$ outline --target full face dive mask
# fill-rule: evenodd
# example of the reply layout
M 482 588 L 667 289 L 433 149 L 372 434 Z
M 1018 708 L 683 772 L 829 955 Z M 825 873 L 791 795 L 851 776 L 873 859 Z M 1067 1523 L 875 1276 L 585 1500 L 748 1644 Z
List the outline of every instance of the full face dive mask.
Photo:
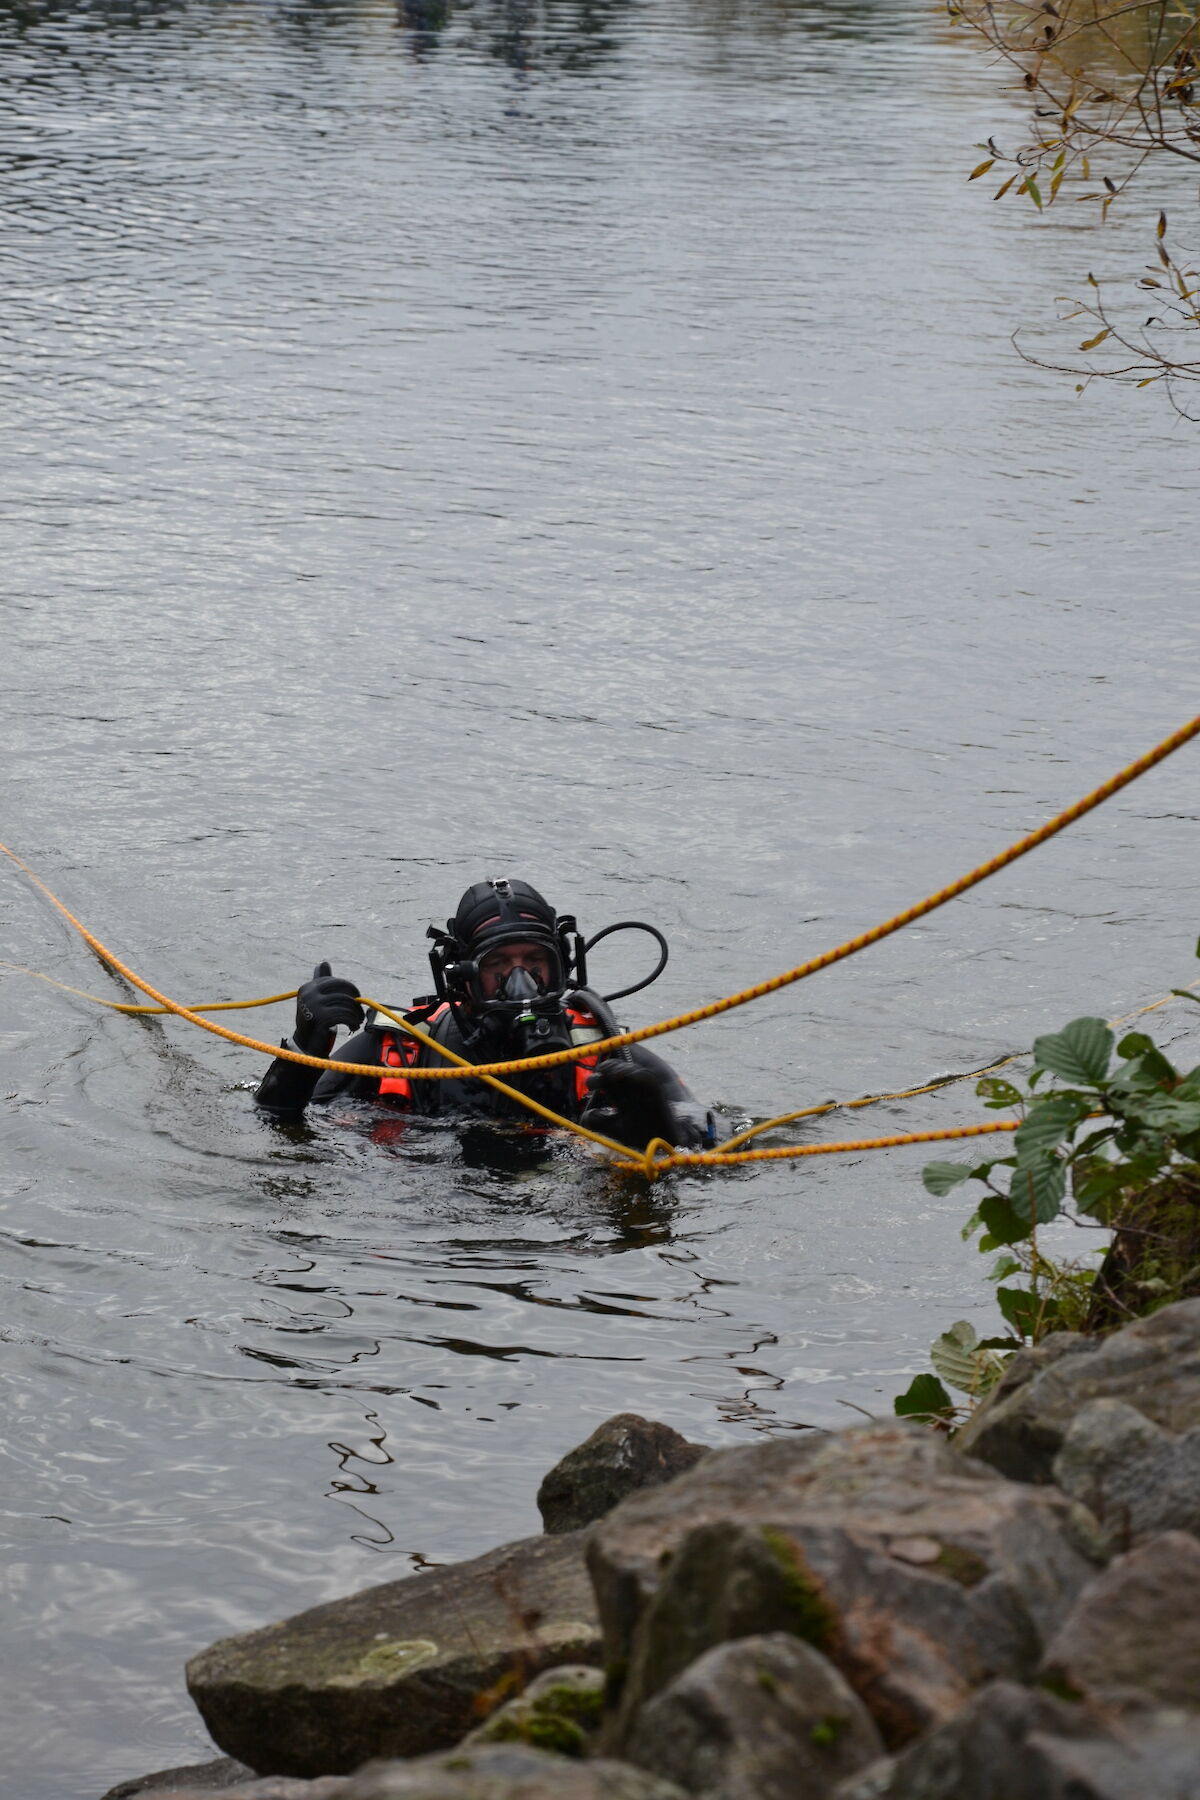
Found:
M 504 1042 L 513 1057 L 532 1057 L 567 1048 L 571 1046 L 570 1023 L 565 1008 L 565 996 L 560 969 L 556 966 L 557 981 L 546 987 L 531 970 L 521 967 L 511 968 L 501 979 L 494 997 L 473 1002 L 486 1034 Z

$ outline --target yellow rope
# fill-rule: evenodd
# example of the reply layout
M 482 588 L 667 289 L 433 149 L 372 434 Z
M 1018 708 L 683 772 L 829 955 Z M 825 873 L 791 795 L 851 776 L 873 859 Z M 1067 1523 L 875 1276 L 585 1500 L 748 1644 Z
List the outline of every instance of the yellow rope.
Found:
M 61 989 L 123 1013 L 140 1014 L 160 1014 L 176 1012 L 185 1017 L 203 1011 L 247 1009 L 296 998 L 295 991 L 248 1001 L 221 1002 L 183 1008 L 168 1004 L 143 1007 L 111 1002 L 19 964 L 0 958 L 0 965 L 31 975 Z M 557 1113 L 495 1078 L 485 1075 L 481 1078 L 492 1088 L 514 1100 L 555 1126 L 571 1132 L 623 1157 L 630 1155 L 630 1147 L 587 1128 Z M 475 1074 L 475 1066 L 379 1001 L 363 996 L 363 1003 L 386 1015 L 407 1033 L 433 1049 L 459 1068 Z M 374 1067 L 371 1072 L 378 1078 L 387 1071 Z M 359 1066 L 331 1063 L 333 1067 L 343 1068 Z
M 470 1075 L 481 1079 L 517 1072 L 533 1072 L 596 1056 L 698 1023 L 787 987 L 880 941 L 964 893 L 1039 846 L 1151 769 L 1200 733 L 1199 715 L 1071 806 L 988 861 L 885 922 L 788 971 L 725 998 L 658 1023 L 592 1043 L 537 1057 L 470 1066 Z M 337 1062 L 256 1040 L 201 1017 L 197 1011 L 174 1002 L 138 976 L 87 929 L 14 851 L 0 842 L 0 851 L 19 867 L 79 933 L 101 959 L 167 1011 L 243 1047 L 306 1066 L 378 1077 L 378 1066 Z M 409 1079 L 461 1078 L 457 1069 L 428 1068 L 409 1072 Z
M 0 844 L 0 849 L 22 868 L 89 943 L 95 952 L 142 991 L 152 994 L 162 1004 L 154 1008 L 118 1007 L 120 1011 L 167 1012 L 204 1024 L 196 1015 L 200 1009 L 183 1007 L 159 995 L 99 943 L 10 849 Z M 588 1140 L 624 1158 L 630 1156 L 630 1147 L 589 1129 L 557 1113 L 514 1088 L 484 1073 L 481 1078 L 491 1087 L 552 1124 Z M 363 1003 L 386 1015 L 405 1031 L 447 1059 L 458 1070 L 476 1074 L 477 1067 L 380 1002 L 363 996 Z M 325 1059 L 305 1057 L 299 1060 L 353 1072 L 364 1072 L 379 1080 L 387 1071 L 377 1066 L 346 1064 Z M 4 965 L 38 977 L 73 993 L 109 1006 L 113 1004 L 2 958 Z M 274 1000 L 294 998 L 295 992 L 254 1001 L 212 1003 L 205 1011 L 268 1004 Z M 252 1042 L 219 1027 L 207 1027 L 235 1041 Z
M 937 1091 L 943 1087 L 984 1075 L 1029 1053 L 1022 1051 L 1008 1054 L 976 1070 L 943 1076 L 923 1085 L 902 1090 L 868 1095 L 845 1101 L 832 1100 L 768 1119 L 727 1139 L 721 1148 L 727 1153 L 753 1138 L 773 1129 L 810 1117 L 821 1116 L 834 1111 L 851 1110 Z
M 720 1151 L 679 1153 L 662 1139 L 653 1140 L 638 1162 L 627 1161 L 629 1148 L 547 1108 L 496 1079 L 484 1076 L 486 1083 L 557 1126 L 619 1154 L 621 1160 L 613 1166 L 620 1171 L 647 1174 L 653 1179 L 683 1161 L 688 1167 L 716 1162 L 723 1167 L 755 1160 L 780 1160 L 849 1149 L 888 1147 L 895 1143 L 929 1141 L 926 1133 L 894 1139 L 863 1140 L 829 1146 L 779 1147 L 770 1153 L 735 1154 L 744 1144 L 770 1130 L 807 1118 L 923 1095 L 971 1079 L 978 1079 L 1031 1053 L 1025 1050 L 1004 1055 L 974 1070 L 939 1077 L 921 1086 L 858 1097 L 848 1101 L 827 1101 L 771 1118 L 726 1139 Z M 93 995 L 26 966 L 0 958 L 0 965 L 33 976 L 66 991 L 110 1008 L 131 1014 L 164 1014 L 167 1007 L 121 1005 Z M 379 1001 L 363 995 L 362 1001 L 472 1075 L 478 1069 Z M 188 1008 L 191 1012 L 246 1009 L 296 998 L 295 990 L 250 1001 L 212 1003 Z M 1174 992 L 1108 1021 L 1112 1029 L 1169 1004 Z M 964 1136 L 988 1127 L 971 1127 L 959 1133 Z M 1200 986 L 1198 981 L 1185 985 L 1188 992 Z
M 534 1058 L 477 1066 L 476 1073 L 500 1074 L 549 1068 L 578 1059 L 583 1055 L 599 1055 L 710 1019 L 793 984 L 880 941 L 964 893 L 1044 843 L 1200 735 L 1200 714 L 1110 779 L 993 858 L 892 918 L 795 968 L 725 998 L 658 1023 L 618 1035 L 587 1046 Z
M 942 1141 L 1017 1130 L 1020 1120 L 988 1122 L 966 1126 L 876 1138 L 810 1145 L 735 1151 L 719 1150 L 688 1152 L 678 1151 L 660 1139 L 653 1140 L 638 1160 L 627 1160 L 614 1165 L 620 1170 L 644 1175 L 651 1180 L 670 1169 L 680 1167 L 736 1166 L 753 1162 L 788 1160 L 804 1157 L 896 1147 L 911 1144 Z
M 820 1116 L 837 1110 L 851 1110 L 937 1091 L 946 1086 L 982 1077 L 1030 1054 L 1027 1049 L 1002 1056 L 975 1070 L 938 1077 L 924 1085 L 901 1090 L 863 1096 L 847 1101 L 829 1101 L 771 1118 L 725 1140 L 721 1150 L 728 1153 L 751 1139 L 773 1129 L 807 1117 Z M 1174 992 L 1109 1021 L 1110 1028 L 1116 1028 L 1168 1004 L 1176 996 Z M 1186 985 L 1188 992 L 1200 986 L 1200 980 Z
M 129 1015 L 169 1015 L 171 1009 L 165 1006 L 118 1003 L 68 984 L 43 972 L 0 958 L 0 966 L 20 972 L 67 992 L 117 1012 Z M 297 998 L 297 989 L 281 993 L 249 1000 L 197 1004 L 189 1006 L 188 1011 L 199 1013 L 252 1009 Z
M 631 1154 L 630 1147 L 587 1128 L 578 1123 L 549 1109 L 529 1096 L 491 1076 L 482 1075 L 486 1084 L 551 1123 L 626 1158 Z M 412 1036 L 447 1059 L 459 1069 L 475 1074 L 479 1071 L 468 1060 L 439 1042 L 430 1034 L 377 1001 L 364 997 L 364 1003 L 385 1015 Z M 406 1077 L 412 1073 L 406 1069 L 397 1072 Z M 376 1069 L 372 1072 L 377 1076 L 388 1071 Z M 354 1066 L 334 1064 L 338 1067 Z

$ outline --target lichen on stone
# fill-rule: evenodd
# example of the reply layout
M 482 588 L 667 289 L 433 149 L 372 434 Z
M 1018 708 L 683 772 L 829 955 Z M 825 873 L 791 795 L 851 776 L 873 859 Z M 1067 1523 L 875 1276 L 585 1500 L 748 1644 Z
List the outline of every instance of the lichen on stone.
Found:
M 391 1681 L 408 1674 L 439 1655 L 439 1647 L 430 1639 L 388 1641 L 374 1644 L 351 1665 L 329 1678 L 329 1686 L 358 1686 L 361 1682 L 373 1680 Z

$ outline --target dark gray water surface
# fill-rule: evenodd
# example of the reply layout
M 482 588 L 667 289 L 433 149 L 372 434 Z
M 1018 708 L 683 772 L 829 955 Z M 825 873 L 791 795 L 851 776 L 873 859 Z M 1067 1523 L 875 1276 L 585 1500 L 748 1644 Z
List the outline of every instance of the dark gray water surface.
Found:
M 624 1009 L 639 1024 L 785 968 L 940 884 L 1079 794 L 1195 711 L 1195 444 L 1153 397 L 1073 392 L 1016 361 L 1007 334 L 1100 257 L 1077 212 L 1039 225 L 963 185 L 975 142 L 1007 117 L 985 66 L 919 7 L 661 0 L 459 6 L 399 16 L 379 4 L 93 7 L 0 16 L 0 154 L 5 209 L 0 514 L 4 537 L 4 836 L 111 946 L 175 996 L 195 1001 L 283 989 L 325 957 L 386 999 L 424 990 L 422 933 L 482 873 L 526 873 L 592 928 L 631 913 L 660 923 L 676 951 L 664 981 Z M 261 1059 L 181 1026 L 135 1023 L 2 968 L 3 1300 L 6 1788 L 18 1800 L 87 1800 L 123 1774 L 207 1754 L 181 1681 L 184 1657 L 216 1636 L 535 1528 L 538 1474 L 605 1415 L 634 1407 L 715 1443 L 883 1410 L 949 1319 L 993 1320 L 982 1262 L 957 1236 L 964 1202 L 924 1194 L 918 1149 L 624 1189 L 572 1149 L 508 1174 L 447 1130 L 384 1139 L 367 1121 L 326 1119 L 290 1138 L 256 1116 L 245 1089 Z M 674 1041 L 669 1050 L 705 1099 L 756 1116 L 972 1066 L 1082 1012 L 1119 1013 L 1193 977 L 1197 763 L 1193 750 L 988 887 L 853 963 Z M 0 880 L 6 957 L 94 992 L 121 992 L 12 868 Z M 978 1116 L 969 1087 L 857 1116 L 856 1129 L 903 1131 Z M 1103 254 L 1136 268 L 1143 241 L 1119 227 Z M 1180 1002 L 1156 1016 L 1171 1041 L 1187 1028 Z M 247 1016 L 270 1037 L 287 1012 Z

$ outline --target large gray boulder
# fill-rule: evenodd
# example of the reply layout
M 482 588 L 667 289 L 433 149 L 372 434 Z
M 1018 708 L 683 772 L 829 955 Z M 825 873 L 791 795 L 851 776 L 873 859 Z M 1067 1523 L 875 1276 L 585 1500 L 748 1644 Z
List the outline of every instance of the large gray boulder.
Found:
M 701 1656 L 639 1712 L 624 1751 L 630 1761 L 670 1779 L 703 1800 L 823 1800 L 840 1780 L 880 1756 L 884 1747 L 869 1714 L 841 1676 L 821 1654 L 795 1637 L 779 1633 L 725 1643 Z
M 958 1715 L 890 1761 L 872 1766 L 836 1789 L 835 1800 L 1195 1800 L 1200 1791 L 1200 1722 L 1178 1711 L 1140 1714 L 1114 1724 L 1090 1709 L 1006 1682 L 997 1682 L 978 1693 Z
M 1102 1339 L 1060 1333 L 1015 1356 L 1001 1381 L 957 1435 L 956 1449 L 988 1463 L 1010 1478 L 1034 1482 L 1050 1482 L 1054 1463 L 1073 1422 L 1091 1402 L 1100 1399 L 1120 1400 L 1169 1432 L 1180 1434 L 1200 1425 L 1200 1298 L 1177 1302 Z
M 1200 1543 L 1189 1534 L 1176 1532 L 1154 1537 L 1114 1562 L 1085 1588 L 1046 1651 L 1042 1675 L 1058 1687 L 1109 1707 L 1178 1707 L 1200 1713 Z
M 476 1559 L 373 1588 L 243 1636 L 223 1640 L 192 1659 L 187 1668 L 188 1687 L 217 1746 L 263 1773 L 309 1777 L 350 1772 L 372 1757 L 410 1757 L 454 1744 L 493 1706 L 551 1665 L 597 1661 L 600 1643 L 595 1604 L 583 1560 L 584 1533 L 520 1540 Z
M 1169 1432 L 1123 1400 L 1103 1398 L 1090 1401 L 1069 1425 L 1053 1464 L 1054 1482 L 1088 1509 L 1100 1523 L 1108 1549 L 1113 1552 L 1148 1534 L 1178 1529 L 1200 1535 L 1200 1425 L 1180 1434 Z
M 547 1532 L 556 1533 L 577 1529 L 601 1518 L 631 1492 L 663 1483 L 691 1468 L 707 1453 L 707 1446 L 690 1442 L 671 1427 L 626 1412 L 606 1420 L 584 1442 L 566 1454 L 544 1478 L 538 1490 L 537 1503 Z
M 251 1781 L 226 1791 L 225 1800 L 688 1800 L 681 1790 L 629 1765 L 608 1761 L 581 1764 L 519 1745 L 490 1746 L 404 1761 L 373 1762 L 352 1776 L 323 1778 L 310 1782 L 277 1777 Z M 145 1800 L 204 1800 L 211 1789 L 177 1788 L 146 1793 Z
M 810 1440 L 776 1440 L 715 1452 L 669 1486 L 633 1496 L 595 1527 L 587 1552 L 603 1622 L 606 1664 L 614 1686 L 623 1683 L 619 1709 L 608 1731 L 609 1746 L 622 1755 L 640 1710 L 704 1651 L 731 1639 L 785 1630 L 821 1651 L 841 1670 L 891 1744 L 901 1743 L 956 1711 L 979 1684 L 997 1675 L 1025 1678 L 1034 1672 L 1045 1644 L 1094 1570 L 1066 1535 L 1072 1504 L 1056 1491 L 1011 1482 L 951 1451 L 943 1438 L 918 1425 L 896 1423 Z
M 349 1777 L 325 1777 L 313 1781 L 279 1776 L 260 1778 L 250 1774 L 233 1784 L 216 1787 L 204 1779 L 205 1765 L 193 1770 L 183 1769 L 163 1773 L 174 1777 L 167 1785 L 142 1786 L 136 1789 L 137 1800 L 208 1800 L 212 1794 L 219 1793 L 223 1800 L 340 1800 Z
M 223 1757 L 206 1763 L 175 1767 L 122 1781 L 107 1791 L 101 1800 L 146 1800 L 146 1796 L 164 1790 L 186 1788 L 190 1791 L 207 1794 L 223 1792 L 255 1778 L 253 1770 L 235 1759 Z

